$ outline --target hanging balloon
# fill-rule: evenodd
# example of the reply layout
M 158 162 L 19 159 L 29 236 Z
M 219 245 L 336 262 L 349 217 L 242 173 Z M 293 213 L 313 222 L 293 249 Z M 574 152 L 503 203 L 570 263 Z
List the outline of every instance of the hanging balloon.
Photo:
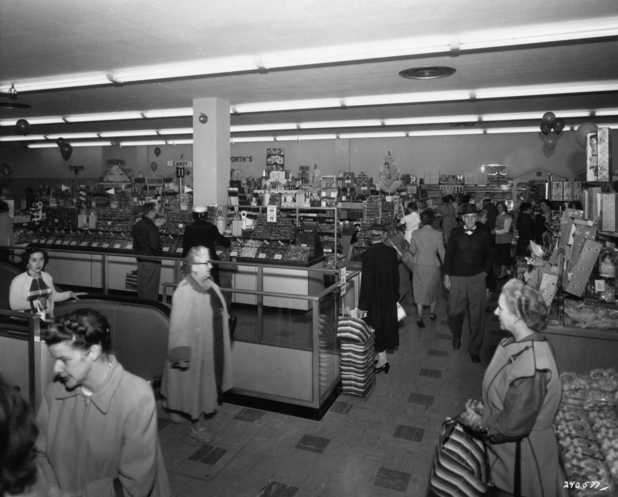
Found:
M 564 128 L 566 123 L 565 124 L 565 120 L 561 118 L 556 118 L 554 125 L 553 123 L 553 128 L 556 134 L 559 135 Z
M 73 149 L 71 145 L 69 145 L 71 144 L 64 142 L 60 148 L 60 151 L 62 156 L 65 161 L 68 161 L 72 154 Z
M 598 126 L 591 122 L 585 122 L 578 127 L 576 131 L 576 139 L 580 146 L 585 149 L 586 147 L 586 135 L 589 133 L 596 133 L 598 130 Z
M 155 156 L 159 156 L 161 152 L 161 149 L 158 147 L 157 146 L 154 150 Z
M 12 172 L 12 168 L 9 164 L 5 163 L 2 163 L 4 164 L 0 165 L 0 174 L 2 174 L 4 176 L 9 176 L 13 171 Z
M 545 139 L 545 143 L 544 141 L 545 146 L 548 150 L 552 150 L 556 147 L 557 141 L 557 136 L 554 134 L 549 134 Z
M 65 142 L 64 138 L 61 137 L 56 140 L 57 147 L 61 147 Z
M 543 115 L 542 122 L 542 123 L 550 127 L 553 126 L 554 122 L 555 122 L 556 118 L 555 114 L 552 112 L 547 112 Z
M 151 170 L 154 172 L 158 169 L 158 164 L 156 162 L 152 162 L 150 165 Z
M 16 124 L 17 131 L 24 136 L 25 136 L 29 133 L 30 129 L 30 125 L 28 121 L 24 119 L 19 119 Z
M 551 127 L 543 123 L 540 125 L 540 129 L 545 136 L 546 136 L 550 133 L 551 129 Z

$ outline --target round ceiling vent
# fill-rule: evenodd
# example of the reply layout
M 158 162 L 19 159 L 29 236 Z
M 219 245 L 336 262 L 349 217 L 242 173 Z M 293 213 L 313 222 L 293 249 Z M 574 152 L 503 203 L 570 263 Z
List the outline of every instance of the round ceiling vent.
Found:
M 404 70 L 398 73 L 400 76 L 407 79 L 422 80 L 438 79 L 450 76 L 457 71 L 453 68 L 442 66 L 435 66 L 433 67 L 428 67 L 412 68 Z

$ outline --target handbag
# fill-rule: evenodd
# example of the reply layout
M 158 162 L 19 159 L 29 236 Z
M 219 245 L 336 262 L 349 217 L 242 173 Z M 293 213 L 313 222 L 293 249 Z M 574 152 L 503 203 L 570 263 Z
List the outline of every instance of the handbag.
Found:
M 406 313 L 404 309 L 398 301 L 397 306 L 397 316 L 398 322 L 402 321 L 406 316 Z
M 434 495 L 441 497 L 475 497 L 487 495 L 490 475 L 484 442 L 471 430 L 456 419 L 447 418 L 442 427 L 442 431 L 436 451 L 430 476 L 430 488 Z

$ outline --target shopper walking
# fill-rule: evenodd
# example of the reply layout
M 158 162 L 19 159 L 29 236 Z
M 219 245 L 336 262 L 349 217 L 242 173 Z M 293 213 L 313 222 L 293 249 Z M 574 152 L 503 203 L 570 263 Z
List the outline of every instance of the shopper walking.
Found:
M 490 197 L 483 198 L 483 210 L 487 210 L 487 220 L 485 224 L 490 230 L 494 230 L 496 226 L 497 210 L 495 205 Z
M 528 202 L 522 202 L 519 207 L 519 214 L 516 225 L 518 236 L 515 253 L 516 256 L 530 256 L 530 241 L 535 241 L 535 224 L 532 218 L 532 204 Z
M 435 313 L 441 277 L 441 266 L 445 258 L 445 251 L 442 233 L 434 229 L 431 225 L 435 216 L 432 211 L 425 211 L 420 216 L 422 225 L 420 229 L 413 232 L 409 249 L 413 256 L 414 269 L 413 274 L 413 290 L 414 298 L 417 308 L 417 324 L 420 329 L 425 327 L 422 317 L 423 306 L 429 305 L 430 309 L 429 317 L 433 322 L 437 317 Z
M 384 372 L 388 374 L 390 366 L 386 358 L 386 350 L 393 350 L 399 346 L 398 322 L 397 317 L 397 303 L 399 299 L 399 284 L 398 255 L 396 249 L 383 243 L 386 238 L 386 228 L 382 225 L 376 224 L 371 227 L 371 235 L 373 243 L 363 254 L 362 263 L 362 274 L 359 304 L 359 309 L 367 313 L 366 322 L 375 329 L 375 346 L 378 357 L 376 367 L 376 373 Z
M 183 236 L 183 256 L 184 258 L 192 247 L 201 246 L 206 247 L 209 251 L 211 260 L 217 261 L 221 259 L 216 254 L 216 245 L 227 248 L 231 245 L 231 241 L 220 233 L 215 225 L 208 221 L 207 214 L 207 207 L 203 206 L 194 206 L 192 209 L 192 215 L 194 222 L 186 227 Z M 211 276 L 215 283 L 220 287 L 220 271 L 218 265 L 212 265 Z
M 445 242 L 448 242 L 452 229 L 457 226 L 456 217 L 457 214 L 451 200 L 452 197 L 447 195 L 441 198 L 443 203 L 434 211 L 442 216 L 441 226 L 444 233 Z
M 491 294 L 496 290 L 497 286 L 493 264 L 492 264 L 488 273 L 485 280 L 486 284 L 486 307 L 485 309 L 487 313 L 491 313 L 492 311 L 488 304 Z M 476 223 L 477 228 L 486 230 L 489 235 L 493 237 L 494 236 L 486 225 L 487 219 L 487 210 L 484 209 L 478 213 L 478 219 Z
M 413 232 L 420 228 L 421 222 L 416 202 L 409 202 L 406 207 L 404 211 L 406 215 L 402 218 L 400 222 L 405 225 L 405 238 L 410 244 L 411 237 Z
M 12 224 L 12 220 L 9 215 L 9 205 L 4 201 L 0 200 L 0 261 L 9 261 L 10 249 L 1 247 L 6 246 L 14 246 L 14 233 Z
M 500 272 L 497 279 L 505 279 L 509 275 L 512 262 L 511 251 L 512 237 L 511 233 L 512 219 L 504 202 L 498 202 L 496 205 L 498 215 L 496 219 L 496 226 L 493 232 L 495 235 L 495 262 L 500 268 Z
M 152 387 L 144 380 L 127 372 L 111 353 L 110 327 L 106 318 L 93 309 L 81 309 L 58 318 L 55 323 L 41 330 L 41 337 L 45 342 L 54 364 L 54 374 L 61 379 L 50 384 L 43 397 L 36 420 L 39 430 L 37 442 L 37 463 L 43 472 L 50 497 L 60 495 L 109 496 L 113 495 L 164 497 L 171 495 L 167 474 L 158 439 L 156 404 Z
M 138 222 L 134 224 L 132 231 L 134 251 L 137 255 L 150 256 L 161 256 L 163 253 L 160 238 L 159 230 L 154 221 L 156 217 L 156 207 L 154 203 L 145 203 L 142 209 L 142 218 Z M 138 272 L 138 298 L 158 301 L 161 269 L 161 262 L 153 260 L 145 260 L 137 258 Z
M 544 298 L 539 291 L 517 279 L 512 279 L 504 285 L 496 312 L 502 329 L 510 333 L 511 337 L 502 340 L 495 353 L 484 377 L 482 388 L 482 402 L 468 401 L 463 421 L 486 434 L 491 478 L 501 495 L 514 495 L 555 497 L 567 495 L 564 489 L 565 478 L 560 465 L 558 443 L 552 426 L 560 405 L 562 386 L 552 348 L 542 332 L 547 326 L 548 313 Z M 515 476 L 515 469 L 519 463 L 521 469 L 519 479 Z M 515 493 L 516 486 L 520 487 L 520 493 Z M 520 451 L 519 461 L 515 460 Z
M 470 334 L 470 340 L 468 348 L 472 361 L 476 363 L 480 362 L 480 351 L 484 333 L 484 312 L 486 305 L 486 287 L 485 280 L 493 262 L 494 252 L 493 248 L 492 235 L 486 231 L 476 227 L 477 215 L 476 210 L 471 204 L 464 208 L 463 214 L 464 226 L 454 229 L 446 247 L 444 268 L 445 270 L 444 283 L 449 292 L 447 308 L 448 316 L 448 324 L 453 336 L 452 344 L 455 349 L 460 349 L 464 320 L 467 314 L 469 318 Z
M 172 419 L 177 420 L 182 414 L 193 423 L 188 432 L 190 436 L 202 443 L 209 443 L 215 438 L 207 427 L 207 417 L 215 413 L 217 405 L 221 405 L 223 392 L 232 388 L 231 340 L 229 330 L 227 305 L 218 287 L 211 277 L 210 251 L 205 247 L 199 246 L 190 249 L 185 259 L 185 278 L 178 286 L 173 296 L 168 352 L 162 383 L 161 393 L 164 398 L 163 406 L 173 414 Z

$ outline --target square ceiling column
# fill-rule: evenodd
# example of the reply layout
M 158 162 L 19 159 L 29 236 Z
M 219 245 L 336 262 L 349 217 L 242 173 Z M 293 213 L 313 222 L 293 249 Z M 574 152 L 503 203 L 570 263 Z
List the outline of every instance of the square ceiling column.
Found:
M 216 98 L 193 99 L 193 156 L 194 168 L 193 172 L 194 180 L 194 205 L 208 205 L 215 202 L 219 205 L 226 205 L 228 200 L 227 192 L 230 176 L 230 102 Z

